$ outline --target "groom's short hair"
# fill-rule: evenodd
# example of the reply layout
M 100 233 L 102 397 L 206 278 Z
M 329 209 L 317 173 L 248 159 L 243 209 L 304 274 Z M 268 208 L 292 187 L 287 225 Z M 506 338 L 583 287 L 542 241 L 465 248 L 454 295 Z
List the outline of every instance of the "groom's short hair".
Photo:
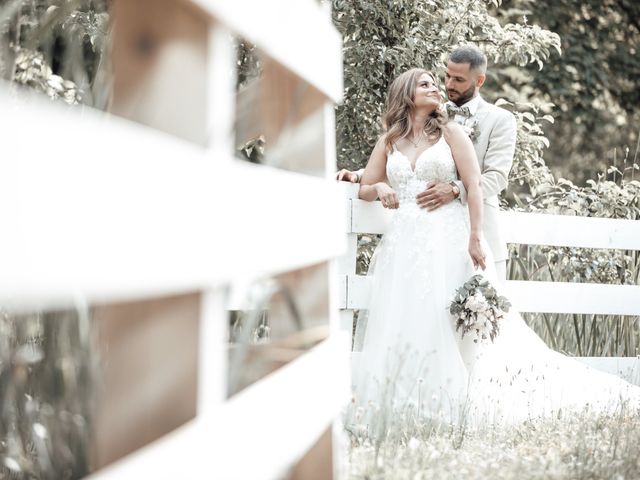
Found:
M 483 74 L 486 74 L 487 62 L 487 57 L 480 49 L 472 45 L 466 45 L 464 46 L 458 47 L 450 54 L 449 61 L 456 63 L 468 63 L 470 66 L 470 70 L 476 70 Z

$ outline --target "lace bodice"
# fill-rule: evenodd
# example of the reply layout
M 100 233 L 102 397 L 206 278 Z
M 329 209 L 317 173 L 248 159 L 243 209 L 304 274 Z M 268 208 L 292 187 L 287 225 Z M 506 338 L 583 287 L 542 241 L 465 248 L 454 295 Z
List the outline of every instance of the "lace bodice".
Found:
M 447 183 L 456 179 L 456 167 L 449 146 L 442 135 L 439 140 L 432 146 L 423 151 L 416 160 L 414 172 L 411 168 L 409 160 L 405 155 L 394 147 L 392 152 L 387 156 L 386 173 L 391 185 L 398 195 L 401 205 L 405 203 L 415 203 L 415 198 L 417 194 L 425 189 L 427 183 L 432 181 Z
M 456 169 L 450 148 L 443 135 L 435 144 L 422 152 L 416 160 L 415 171 L 411 167 L 409 160 L 405 155 L 394 147 L 387 157 L 386 172 L 390 184 L 398 196 L 400 207 L 393 211 L 393 217 L 383 238 L 382 244 L 390 251 L 403 250 L 403 254 L 409 260 L 402 272 L 395 272 L 405 278 L 413 278 L 415 282 L 420 282 L 420 295 L 428 295 L 432 288 L 433 277 L 422 275 L 416 272 L 429 271 L 429 265 L 433 260 L 433 254 L 439 247 L 440 238 L 446 238 L 448 249 L 464 257 L 468 246 L 469 231 L 468 209 L 458 201 L 452 201 L 432 211 L 421 208 L 417 204 L 416 195 L 424 191 L 429 182 L 449 182 L 456 179 Z M 381 264 L 387 263 L 394 255 L 382 255 Z M 410 239 L 410 243 L 405 245 L 405 239 Z

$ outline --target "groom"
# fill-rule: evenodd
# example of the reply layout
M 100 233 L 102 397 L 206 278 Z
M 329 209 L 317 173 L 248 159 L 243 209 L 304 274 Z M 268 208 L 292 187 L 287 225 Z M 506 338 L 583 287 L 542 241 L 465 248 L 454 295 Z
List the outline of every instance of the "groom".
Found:
M 486 102 L 479 93 L 486 78 L 487 57 L 475 46 L 463 46 L 455 49 L 450 56 L 445 73 L 445 86 L 449 100 L 445 105 L 449 114 L 449 118 L 461 124 L 472 140 L 481 170 L 481 180 L 484 202 L 483 232 L 494 258 L 499 281 L 506 280 L 506 262 L 508 255 L 506 244 L 502 239 L 499 224 L 499 193 L 506 188 L 515 150 L 516 136 L 516 120 L 510 112 Z M 426 190 L 417 195 L 418 204 L 429 211 L 434 210 L 456 199 L 466 205 L 466 190 L 460 180 L 454 182 L 430 184 Z M 359 182 L 363 170 L 356 172 L 341 170 L 336 177 L 340 180 Z

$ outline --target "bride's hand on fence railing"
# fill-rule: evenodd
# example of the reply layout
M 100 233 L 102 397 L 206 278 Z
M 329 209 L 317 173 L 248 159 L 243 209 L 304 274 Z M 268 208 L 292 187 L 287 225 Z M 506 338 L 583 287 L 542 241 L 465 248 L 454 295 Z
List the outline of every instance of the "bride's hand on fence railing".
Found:
M 376 184 L 376 190 L 377 194 L 381 201 L 383 207 L 391 209 L 397 209 L 399 206 L 399 201 L 396 192 L 384 182 L 379 182 L 381 183 Z
M 475 268 L 477 269 L 479 267 L 483 270 L 485 270 L 486 266 L 485 260 L 486 256 L 482 248 L 481 243 L 481 236 L 478 234 L 471 233 L 469 241 L 469 245 L 468 250 L 469 253 Z
M 360 183 L 360 176 L 358 172 L 354 172 L 346 169 L 342 169 L 336 173 L 336 178 L 338 181 L 342 181 L 354 183 Z

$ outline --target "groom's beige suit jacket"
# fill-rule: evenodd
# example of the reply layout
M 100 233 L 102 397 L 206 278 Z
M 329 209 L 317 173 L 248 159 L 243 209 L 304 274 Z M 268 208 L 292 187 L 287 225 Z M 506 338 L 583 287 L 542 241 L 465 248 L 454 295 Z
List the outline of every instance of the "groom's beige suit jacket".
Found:
M 517 131 L 515 117 L 508 111 L 487 102 L 478 95 L 477 105 L 473 105 L 471 109 L 472 116 L 464 123 L 468 124 L 477 119 L 478 134 L 473 142 L 482 175 L 481 180 L 484 202 L 483 232 L 486 240 L 493 254 L 495 262 L 506 260 L 508 256 L 507 246 L 501 233 L 499 218 L 499 201 L 498 194 L 507 187 L 509 173 L 512 166 L 515 149 Z M 465 205 L 467 198 L 466 191 L 461 182 L 456 182 L 460 188 L 460 201 Z M 466 104 L 473 103 L 475 98 Z

